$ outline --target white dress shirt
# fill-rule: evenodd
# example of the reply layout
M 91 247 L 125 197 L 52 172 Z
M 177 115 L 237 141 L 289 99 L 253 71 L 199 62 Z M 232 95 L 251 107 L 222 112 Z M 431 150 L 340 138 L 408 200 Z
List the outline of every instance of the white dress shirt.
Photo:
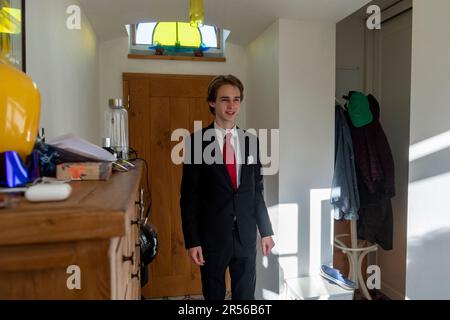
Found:
M 237 187 L 239 187 L 240 183 L 240 178 L 242 162 L 240 151 L 240 147 L 237 129 L 235 125 L 232 129 L 224 129 L 219 126 L 216 122 L 214 122 L 215 134 L 221 151 L 223 156 L 223 151 L 224 141 L 225 137 L 228 132 L 231 132 L 232 135 L 231 140 L 231 144 L 233 147 L 235 151 L 236 162 L 237 180 Z

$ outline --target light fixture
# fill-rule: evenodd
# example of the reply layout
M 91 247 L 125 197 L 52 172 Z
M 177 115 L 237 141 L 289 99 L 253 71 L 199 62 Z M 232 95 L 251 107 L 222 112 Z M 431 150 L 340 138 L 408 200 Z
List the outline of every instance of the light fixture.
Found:
M 202 27 L 204 23 L 204 4 L 203 0 L 190 0 L 190 25 L 193 27 Z

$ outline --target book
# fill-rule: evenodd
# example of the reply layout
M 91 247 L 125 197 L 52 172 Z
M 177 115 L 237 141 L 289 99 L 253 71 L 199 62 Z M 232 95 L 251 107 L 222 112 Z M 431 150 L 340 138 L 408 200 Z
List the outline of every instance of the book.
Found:
M 112 162 L 77 162 L 75 163 L 66 163 L 58 164 L 56 168 L 56 176 L 57 180 L 83 181 L 90 180 L 108 180 L 112 173 Z

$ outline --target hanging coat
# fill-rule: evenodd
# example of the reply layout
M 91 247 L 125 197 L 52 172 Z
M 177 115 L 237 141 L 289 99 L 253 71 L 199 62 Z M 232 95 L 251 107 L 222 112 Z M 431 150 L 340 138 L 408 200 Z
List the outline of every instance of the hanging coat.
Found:
M 361 207 L 366 207 L 370 205 L 379 204 L 395 196 L 395 177 L 394 162 L 390 146 L 384 131 L 379 121 L 380 113 L 380 107 L 378 102 L 372 95 L 368 95 L 370 109 L 373 115 L 373 121 L 369 124 L 363 127 L 357 128 L 352 125 L 348 115 L 347 118 L 351 133 L 355 157 L 355 162 L 358 179 L 358 188 L 360 197 Z
M 394 162 L 391 150 L 386 136 L 379 121 L 380 115 L 380 107 L 378 102 L 373 95 L 368 95 L 370 109 L 373 115 L 373 121 L 368 125 L 358 128 L 352 125 L 348 116 L 346 117 L 350 128 L 353 144 L 357 177 L 357 182 L 360 200 L 359 218 L 357 227 L 358 231 L 358 238 L 379 244 L 385 250 L 391 250 L 393 247 L 393 214 L 391 198 L 395 196 L 395 177 Z
M 335 113 L 335 166 L 332 185 L 331 203 L 334 208 L 334 217 L 338 220 L 354 220 L 358 219 L 358 211 L 360 203 L 357 185 L 357 180 L 354 159 L 352 140 L 350 131 L 344 111 L 341 106 L 336 106 Z

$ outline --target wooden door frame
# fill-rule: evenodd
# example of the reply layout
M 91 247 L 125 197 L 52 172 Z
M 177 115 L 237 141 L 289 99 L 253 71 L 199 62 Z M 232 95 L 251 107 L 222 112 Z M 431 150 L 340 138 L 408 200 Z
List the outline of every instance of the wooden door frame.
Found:
M 154 80 L 159 78 L 164 79 L 189 80 L 190 79 L 200 80 L 205 79 L 203 80 L 211 81 L 216 75 L 199 75 L 177 74 L 163 74 L 141 73 L 123 73 L 122 79 L 123 83 L 123 99 L 129 110 L 133 110 L 133 102 L 130 98 L 130 81 L 138 79 L 150 79 Z M 206 92 L 196 92 L 191 96 L 194 98 L 203 98 L 206 96 Z M 228 273 L 226 280 L 228 290 L 231 286 L 230 278 Z M 151 180 L 151 173 L 144 173 L 148 175 L 150 182 Z M 150 91 L 148 96 L 149 100 L 151 96 L 151 92 Z M 151 279 L 149 279 L 149 285 L 151 285 Z M 149 188 L 152 188 L 151 183 L 150 184 Z M 142 180 L 145 181 L 145 179 Z

